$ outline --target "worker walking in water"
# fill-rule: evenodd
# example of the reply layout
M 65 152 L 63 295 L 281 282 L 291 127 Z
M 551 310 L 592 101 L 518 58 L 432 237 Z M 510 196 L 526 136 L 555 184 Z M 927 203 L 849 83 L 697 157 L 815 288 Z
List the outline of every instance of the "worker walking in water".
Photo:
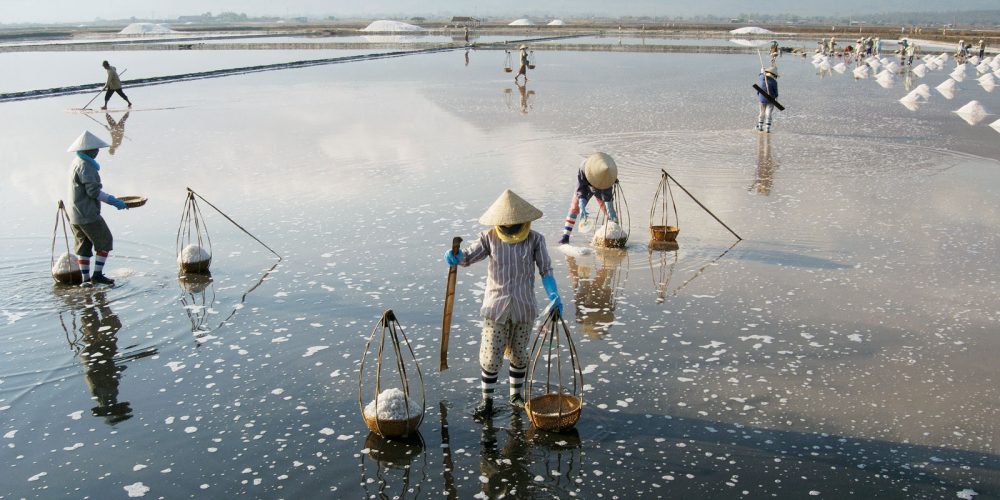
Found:
M 105 93 L 104 105 L 100 108 L 106 111 L 108 102 L 113 94 L 116 93 L 124 99 L 128 103 L 128 107 L 132 108 L 132 103 L 123 91 L 119 76 L 115 67 L 110 65 L 108 61 L 104 60 L 102 65 L 107 72 L 107 80 L 104 87 Z
M 755 128 L 758 131 L 771 132 L 773 111 L 775 107 L 771 100 L 764 95 L 758 92 L 759 110 L 758 122 Z M 778 86 L 776 80 L 778 76 L 776 67 L 771 66 L 761 71 L 759 79 L 759 87 L 765 90 L 771 98 L 776 99 L 778 96 Z
M 67 150 L 76 156 L 71 165 L 69 176 L 69 192 L 70 204 L 69 217 L 75 243 L 75 250 L 83 281 L 81 286 L 89 287 L 95 284 L 114 285 L 114 281 L 103 274 L 103 269 L 113 244 L 112 234 L 100 212 L 101 201 L 120 210 L 127 208 L 125 202 L 104 192 L 99 171 L 101 166 L 95 161 L 100 149 L 109 147 L 109 144 L 85 130 Z M 90 259 L 96 250 L 93 276 L 90 275 Z
M 522 44 L 520 47 L 519 59 L 520 63 L 519 69 L 517 74 L 515 77 L 515 82 L 518 82 L 518 78 L 523 75 L 525 83 L 528 80 L 526 75 L 528 68 L 529 63 L 527 50 L 527 46 Z

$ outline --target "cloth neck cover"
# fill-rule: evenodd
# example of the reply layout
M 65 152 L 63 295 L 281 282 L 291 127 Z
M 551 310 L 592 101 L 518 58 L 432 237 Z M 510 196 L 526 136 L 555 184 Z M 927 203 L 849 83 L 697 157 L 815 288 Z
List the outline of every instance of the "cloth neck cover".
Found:
M 494 230 L 497 235 L 504 243 L 513 244 L 520 243 L 526 239 L 530 232 L 530 222 L 523 223 L 523 227 L 516 234 L 510 235 L 504 233 L 500 228 L 500 226 L 494 226 Z

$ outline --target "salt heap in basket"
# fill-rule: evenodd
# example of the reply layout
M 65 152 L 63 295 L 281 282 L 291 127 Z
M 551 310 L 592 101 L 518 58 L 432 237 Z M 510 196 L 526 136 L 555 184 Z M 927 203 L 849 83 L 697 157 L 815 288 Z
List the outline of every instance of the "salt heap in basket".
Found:
M 372 418 L 376 417 L 380 420 L 392 420 L 397 421 L 415 417 L 422 413 L 422 409 L 411 399 L 408 402 L 409 409 L 407 414 L 407 399 L 403 391 L 398 388 L 392 388 L 382 391 L 377 398 L 377 416 L 376 413 L 376 401 L 370 402 L 364 409 L 364 413 L 367 418 Z
M 190 273 L 203 273 L 208 271 L 211 263 L 211 255 L 207 250 L 200 246 L 192 243 L 184 247 L 179 254 L 177 260 L 178 264 L 182 271 Z
M 80 268 L 78 262 L 67 252 L 63 252 L 56 261 L 51 270 L 52 276 L 57 282 L 65 284 L 78 284 L 82 282 L 82 277 Z
M 620 224 L 614 221 L 608 220 L 605 224 L 596 228 L 594 233 L 593 242 L 596 246 L 617 247 L 624 247 L 626 241 L 628 237 L 628 233 L 624 230 Z

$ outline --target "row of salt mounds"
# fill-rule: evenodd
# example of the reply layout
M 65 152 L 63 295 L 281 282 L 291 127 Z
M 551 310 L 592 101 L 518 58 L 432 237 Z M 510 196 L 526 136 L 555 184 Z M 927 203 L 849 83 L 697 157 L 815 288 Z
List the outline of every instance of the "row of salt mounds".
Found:
M 548 23 L 548 26 L 565 26 L 566 24 L 563 20 L 559 19 L 555 19 Z
M 728 33 L 735 35 L 756 34 L 774 34 L 774 32 L 763 28 L 750 26 L 752 27 L 744 27 L 732 30 Z
M 389 20 L 378 20 L 371 23 L 367 26 L 359 30 L 365 32 L 419 32 L 426 31 L 425 28 L 418 26 L 402 22 Z
M 172 34 L 177 32 L 162 24 L 146 23 L 132 23 L 127 26 L 118 33 L 122 35 L 135 35 L 158 34 Z
M 420 415 L 423 410 L 412 401 L 407 399 L 403 391 L 398 388 L 392 388 L 382 391 L 377 397 L 377 416 L 376 413 L 376 401 L 372 401 L 364 408 L 364 412 L 369 418 L 376 417 L 381 420 L 405 420 Z
M 955 111 L 956 114 L 970 125 L 975 126 L 990 114 L 977 100 L 973 100 Z

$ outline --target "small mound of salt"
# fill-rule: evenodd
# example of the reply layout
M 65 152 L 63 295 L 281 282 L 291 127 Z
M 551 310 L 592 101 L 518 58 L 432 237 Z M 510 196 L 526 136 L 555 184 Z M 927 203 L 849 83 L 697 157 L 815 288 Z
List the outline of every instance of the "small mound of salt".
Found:
M 182 249 L 178 256 L 178 264 L 189 264 L 207 261 L 211 259 L 211 255 L 207 250 L 196 244 L 189 244 Z
M 391 388 L 383 391 L 378 395 L 377 399 L 369 403 L 364 409 L 364 413 L 366 417 L 371 418 L 376 415 L 379 420 L 405 420 L 422 414 L 422 408 L 416 405 L 412 399 L 408 400 L 402 390 L 398 388 Z M 376 412 L 376 401 L 377 403 L 377 415 Z
M 72 273 L 80 273 L 79 263 L 67 252 L 63 252 L 56 261 L 51 270 L 53 275 L 58 275 Z
M 915 88 L 912 92 L 926 99 L 929 99 L 931 94 L 928 84 L 921 84 Z
M 621 225 L 614 221 L 608 220 L 604 225 L 596 228 L 594 236 L 594 242 L 599 242 L 599 240 L 620 240 L 628 237 L 627 232 L 623 229 Z
M 956 85 L 956 80 L 949 78 L 936 87 L 937 90 L 942 91 L 946 91 L 946 90 L 950 91 L 955 89 Z
M 566 244 L 561 244 L 556 247 L 559 251 L 568 256 L 577 257 L 588 255 L 592 252 L 591 248 Z

